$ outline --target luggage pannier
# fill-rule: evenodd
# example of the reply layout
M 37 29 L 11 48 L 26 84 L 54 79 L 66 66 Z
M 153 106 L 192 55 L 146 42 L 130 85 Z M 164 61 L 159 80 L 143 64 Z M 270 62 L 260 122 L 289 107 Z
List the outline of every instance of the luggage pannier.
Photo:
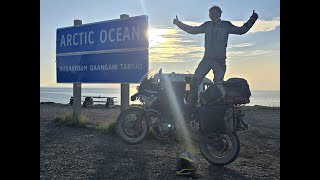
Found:
M 234 131 L 233 114 L 233 109 L 231 108 L 227 108 L 227 106 L 223 104 L 215 104 L 217 105 L 204 106 L 200 107 L 199 113 L 200 125 L 200 130 L 203 132 L 208 133 L 212 133 L 225 134 L 230 133 Z

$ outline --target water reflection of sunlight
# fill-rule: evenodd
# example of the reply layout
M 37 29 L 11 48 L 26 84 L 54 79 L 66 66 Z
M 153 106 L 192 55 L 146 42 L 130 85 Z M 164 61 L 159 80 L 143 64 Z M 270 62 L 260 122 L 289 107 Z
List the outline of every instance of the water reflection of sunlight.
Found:
M 164 85 L 166 88 L 166 94 L 168 95 L 167 97 L 170 101 L 169 105 L 174 117 L 173 118 L 178 129 L 180 129 L 180 132 L 184 138 L 182 143 L 186 145 L 188 147 L 192 147 L 192 144 L 188 141 L 184 140 L 186 139 L 190 140 L 190 135 L 186 125 L 181 107 L 177 101 L 175 93 L 171 84 L 168 76 L 164 75 L 163 76 L 163 81 Z

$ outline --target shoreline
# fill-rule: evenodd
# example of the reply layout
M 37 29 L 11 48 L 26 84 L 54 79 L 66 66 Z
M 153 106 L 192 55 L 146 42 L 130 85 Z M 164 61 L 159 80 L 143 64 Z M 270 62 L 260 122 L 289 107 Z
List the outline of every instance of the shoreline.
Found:
M 249 106 L 251 105 L 246 105 L 244 106 L 243 107 L 243 108 L 248 109 L 254 108 L 255 109 L 267 109 L 280 110 L 280 106 L 269 106 L 257 105 Z M 45 101 L 47 102 L 40 102 L 40 104 L 44 104 L 57 105 L 66 106 L 70 106 L 68 102 L 67 104 L 62 103 L 58 103 L 50 101 Z M 96 103 L 98 104 L 95 104 L 91 107 L 100 107 L 100 106 L 104 107 L 104 104 L 100 103 L 102 104 Z M 116 105 L 113 106 L 117 107 L 121 107 L 121 105 L 114 104 Z M 130 104 L 130 106 L 133 105 L 131 106 L 137 105 L 141 105 L 139 104 Z

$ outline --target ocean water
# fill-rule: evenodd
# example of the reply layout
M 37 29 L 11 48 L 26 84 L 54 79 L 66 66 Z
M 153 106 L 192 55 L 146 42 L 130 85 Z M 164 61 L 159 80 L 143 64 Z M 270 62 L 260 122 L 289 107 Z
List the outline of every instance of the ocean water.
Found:
M 252 90 L 251 93 L 252 93 L 249 104 L 246 105 L 250 106 L 259 105 L 263 106 L 276 107 L 280 107 L 280 91 L 274 90 Z M 56 88 L 44 87 L 40 87 L 40 102 L 53 102 L 57 103 L 68 104 L 71 96 L 73 95 L 73 89 L 71 88 Z M 120 97 L 121 95 L 120 93 L 120 89 L 95 88 L 82 88 L 81 91 L 81 95 L 84 96 L 99 96 L 118 97 L 113 100 L 115 100 L 115 104 L 119 105 L 121 101 Z M 130 96 L 137 92 L 136 91 L 136 90 L 131 88 L 130 91 Z M 84 100 L 84 97 L 82 97 L 82 100 Z M 132 103 L 130 100 L 130 104 Z

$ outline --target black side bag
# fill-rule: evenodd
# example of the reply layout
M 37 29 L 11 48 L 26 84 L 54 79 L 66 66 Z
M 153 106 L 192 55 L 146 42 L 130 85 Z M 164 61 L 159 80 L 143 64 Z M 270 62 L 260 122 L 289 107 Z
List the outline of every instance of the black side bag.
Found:
M 200 126 L 200 130 L 205 133 L 211 133 L 226 134 L 230 133 L 234 131 L 233 115 L 233 111 L 232 108 L 227 108 L 227 106 L 223 104 L 214 104 L 216 105 L 204 106 L 200 107 L 199 112 Z

